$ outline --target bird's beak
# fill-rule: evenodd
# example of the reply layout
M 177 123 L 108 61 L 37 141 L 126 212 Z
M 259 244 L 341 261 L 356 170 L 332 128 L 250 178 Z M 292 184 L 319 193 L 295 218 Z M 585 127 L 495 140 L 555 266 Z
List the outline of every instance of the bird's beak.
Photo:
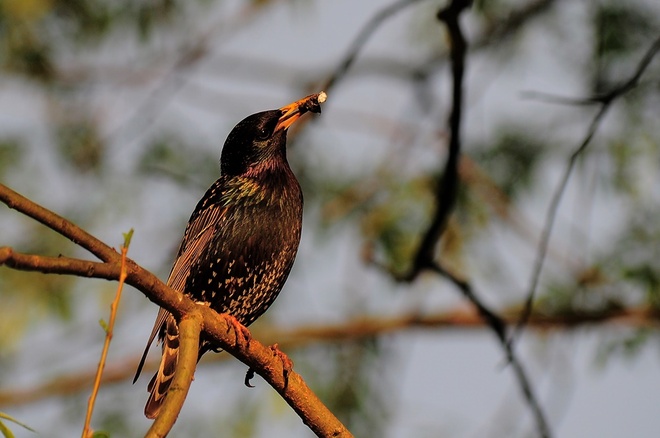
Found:
M 276 126 L 275 131 L 286 130 L 297 120 L 304 114 L 307 112 L 321 113 L 321 109 L 320 104 L 326 101 L 327 96 L 325 92 L 321 92 L 319 93 L 310 95 L 304 98 L 287 105 L 279 109 L 282 113 L 282 114 Z

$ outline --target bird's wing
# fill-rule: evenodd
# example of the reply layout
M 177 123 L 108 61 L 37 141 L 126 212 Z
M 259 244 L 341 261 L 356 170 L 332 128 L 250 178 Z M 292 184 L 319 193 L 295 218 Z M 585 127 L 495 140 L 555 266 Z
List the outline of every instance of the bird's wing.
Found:
M 172 269 L 167 283 L 172 289 L 184 292 L 185 283 L 191 268 L 191 261 L 199 258 L 202 252 L 212 238 L 217 225 L 226 209 L 217 205 L 213 205 L 196 215 L 193 215 L 193 219 L 189 223 L 184 234 L 183 240 L 180 246 L 176 260 Z M 133 383 L 135 383 L 139 377 L 151 345 L 156 337 L 160 332 L 170 313 L 161 307 L 136 372 Z
M 167 284 L 172 288 L 179 291 L 184 291 L 185 283 L 192 267 L 191 261 L 195 260 L 200 257 L 203 251 L 207 246 L 212 238 L 221 216 L 225 213 L 226 209 L 222 207 L 212 206 L 195 217 L 188 225 L 175 262 L 169 276 Z
M 136 382 L 140 375 L 146 359 L 148 353 L 151 345 L 156 336 L 160 331 L 168 316 L 170 315 L 169 312 L 162 308 L 160 308 L 150 336 L 147 343 L 134 377 L 133 382 L 134 383 Z

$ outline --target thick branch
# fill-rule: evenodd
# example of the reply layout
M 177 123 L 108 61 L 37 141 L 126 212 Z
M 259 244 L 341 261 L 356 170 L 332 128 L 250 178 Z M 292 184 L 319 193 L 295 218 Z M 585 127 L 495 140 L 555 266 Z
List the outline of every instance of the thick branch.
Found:
M 178 325 L 180 346 L 174 376 L 160 413 L 155 420 L 145 438 L 161 438 L 167 436 L 178 417 L 186 398 L 191 384 L 193 380 L 198 358 L 199 341 L 202 322 L 202 315 L 198 312 L 193 312 L 182 319 Z
M 286 376 L 283 361 L 269 348 L 253 340 L 243 344 L 235 341 L 241 336 L 233 332 L 234 326 L 230 324 L 224 319 L 210 317 L 215 313 L 209 307 L 200 307 L 204 318 L 204 332 L 225 349 L 240 360 L 265 379 L 284 399 L 294 410 L 308 427 L 320 437 L 352 437 L 350 433 L 323 404 L 307 385 L 299 374 L 292 370 L 288 370 Z M 227 330 L 227 325 L 231 326 L 231 331 Z
M 276 389 L 309 427 L 320 437 L 351 437 L 350 433 L 308 387 L 300 376 L 294 372 L 288 372 L 288 384 L 284 385 L 284 372 L 281 359 L 273 355 L 272 350 L 253 340 L 248 346 L 234 345 L 233 324 L 228 322 L 225 315 L 219 315 L 207 307 L 198 305 L 189 298 L 170 288 L 162 282 L 154 275 L 131 260 L 126 258 L 126 282 L 139 290 L 152 301 L 170 312 L 179 321 L 190 315 L 199 312 L 203 319 L 203 329 L 205 334 L 216 342 L 218 346 L 227 351 L 252 368 Z M 59 258 L 41 258 L 37 256 L 18 256 L 10 249 L 3 249 L 1 253 L 4 261 L 21 261 L 21 269 L 53 273 L 61 266 L 63 273 L 88 277 L 92 266 L 95 272 L 102 272 L 109 276 L 116 262 L 121 260 L 121 256 L 111 248 L 65 219 L 23 197 L 0 184 L 0 200 L 10 206 L 26 214 L 67 237 L 100 257 L 113 261 L 104 268 L 78 260 L 63 263 Z M 30 266 L 30 260 L 35 264 Z
M 2 184 L 0 184 L 0 201 L 4 203 L 10 208 L 14 209 L 39 222 L 87 250 L 100 259 L 106 262 L 113 261 L 120 262 L 121 257 L 119 253 L 107 245 L 69 221 L 47 209 L 31 201 Z

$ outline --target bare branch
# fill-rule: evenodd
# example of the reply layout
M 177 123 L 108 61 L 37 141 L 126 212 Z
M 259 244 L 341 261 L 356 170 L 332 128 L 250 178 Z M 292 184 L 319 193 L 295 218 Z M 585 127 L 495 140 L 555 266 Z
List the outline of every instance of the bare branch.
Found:
M 200 306 L 204 320 L 204 333 L 208 335 L 224 349 L 239 359 L 267 381 L 276 390 L 301 418 L 306 425 L 320 437 L 352 437 L 349 431 L 336 418 L 309 388 L 299 374 L 292 370 L 285 373 L 283 361 L 272 349 L 251 339 L 249 343 L 243 344 L 234 343 L 236 336 L 233 330 L 233 325 L 224 318 L 211 317 L 215 312 L 208 307 Z
M 361 30 L 352 43 L 342 61 L 339 65 L 327 80 L 322 88 L 327 91 L 333 87 L 346 73 L 355 61 L 359 53 L 371 36 L 380 26 L 385 21 L 407 7 L 420 1 L 421 0 L 399 0 L 384 8 L 374 15 L 371 19 Z
M 468 301 L 474 305 L 484 322 L 496 335 L 499 340 L 506 340 L 506 324 L 502 318 L 488 308 L 477 295 L 468 281 L 460 278 L 447 270 L 438 263 L 431 264 L 431 269 L 451 282 L 457 287 Z
M 199 342 L 202 323 L 202 315 L 198 312 L 193 312 L 182 319 L 178 325 L 180 346 L 173 379 L 162 408 L 146 435 L 147 438 L 161 438 L 167 436 L 178 417 L 186 398 L 193 379 L 198 359 Z
M 526 373 L 525 369 L 508 340 L 506 334 L 506 324 L 500 317 L 493 312 L 480 300 L 470 284 L 466 281 L 455 276 L 436 263 L 432 268 L 439 274 L 450 280 L 477 309 L 479 314 L 486 324 L 495 334 L 506 355 L 507 359 L 513 368 L 517 380 L 526 402 L 532 411 L 538 428 L 539 436 L 545 438 L 549 438 L 551 434 L 544 412 L 535 394 L 530 380 Z
M 281 348 L 290 350 L 326 342 L 334 343 L 349 340 L 356 340 L 412 330 L 475 330 L 492 329 L 485 324 L 483 316 L 471 309 L 457 308 L 447 311 L 425 315 L 415 313 L 383 317 L 362 317 L 339 324 L 304 326 L 287 330 L 281 330 L 274 327 L 264 327 L 254 332 L 253 336 L 265 345 L 278 342 Z M 649 307 L 637 307 L 574 313 L 563 313 L 552 315 L 535 313 L 529 318 L 528 328 L 541 332 L 582 329 L 586 327 L 609 324 L 615 326 L 637 328 L 660 328 L 660 315 L 656 309 Z M 51 380 L 32 386 L 0 391 L 0 406 L 16 406 L 33 403 L 47 398 L 73 395 L 89 388 L 94 377 L 95 369 L 56 376 Z M 123 382 L 133 377 L 135 365 L 140 359 L 141 354 L 127 357 L 108 365 L 102 380 L 103 385 Z M 521 313 L 518 305 L 500 312 L 502 321 L 508 325 L 517 322 Z M 214 364 L 228 360 L 230 355 L 219 354 L 203 356 L 200 365 Z M 153 360 L 145 365 L 145 370 L 155 371 L 159 362 Z
M 416 252 L 414 263 L 407 277 L 409 281 L 415 278 L 423 269 L 430 268 L 433 264 L 436 245 L 446 225 L 446 221 L 454 207 L 458 188 L 458 165 L 461 147 L 460 131 L 462 114 L 463 88 L 463 82 L 467 44 L 459 24 L 460 13 L 471 5 L 471 1 L 467 0 L 453 1 L 445 8 L 438 12 L 438 19 L 446 24 L 451 42 L 450 53 L 453 83 L 452 88 L 452 107 L 448 122 L 449 134 L 449 142 L 448 155 L 445 165 L 443 174 L 435 195 L 435 213 L 423 237 L 420 245 Z
M 118 280 L 120 274 L 121 262 L 111 262 L 101 263 L 61 256 L 57 257 L 52 257 L 37 255 L 31 255 L 18 252 L 9 247 L 0 247 L 0 264 L 17 270 L 28 271 L 35 271 L 48 274 L 72 275 L 110 280 Z
M 535 395 L 530 381 L 522 364 L 507 341 L 506 326 L 500 317 L 490 310 L 477 296 L 468 282 L 453 276 L 434 261 L 437 243 L 446 225 L 447 220 L 454 207 L 459 183 L 458 172 L 458 164 L 460 159 L 461 143 L 460 133 L 462 113 L 463 83 L 467 45 L 459 21 L 461 13 L 472 5 L 470 0 L 453 0 L 449 5 L 439 11 L 437 16 L 447 27 L 450 39 L 450 56 L 452 71 L 452 105 L 449 121 L 449 142 L 448 155 L 443 174 L 435 196 L 435 205 L 436 211 L 417 251 L 410 272 L 401 278 L 406 281 L 413 281 L 423 270 L 430 269 L 447 278 L 454 283 L 466 298 L 475 306 L 486 323 L 494 332 L 514 370 L 518 382 L 526 401 L 533 413 L 539 434 L 542 438 L 549 438 L 551 433 L 543 411 Z
M 546 217 L 541 239 L 539 244 L 523 313 L 509 342 L 513 344 L 522 332 L 533 310 L 533 305 L 549 244 L 552 231 L 560 203 L 577 160 L 587 148 L 600 125 L 603 118 L 615 100 L 634 88 L 654 57 L 660 50 L 660 37 L 658 37 L 647 51 L 631 76 L 619 85 L 613 88 L 610 92 L 597 96 L 580 100 L 578 101 L 599 103 L 600 107 L 591 122 L 583 139 L 568 159 L 565 170 L 551 200 Z
M 127 258 L 125 262 L 126 272 L 126 283 L 138 289 L 153 302 L 166 309 L 179 321 L 191 314 L 199 313 L 203 320 L 203 330 L 206 336 L 254 370 L 274 387 L 308 426 L 320 437 L 348 437 L 352 436 L 346 428 L 328 409 L 311 390 L 297 373 L 289 370 L 285 384 L 283 361 L 272 353 L 271 349 L 254 340 L 246 346 L 234 344 L 235 338 L 232 334 L 234 325 L 228 321 L 228 315 L 219 315 L 208 307 L 198 305 L 188 297 L 170 288 L 151 273 Z M 42 207 L 0 184 L 0 200 L 13 208 L 25 213 L 98 255 L 109 259 L 112 263 L 103 269 L 104 274 L 109 274 L 118 261 L 117 276 L 121 268 L 121 256 L 116 252 L 72 223 Z M 53 273 L 57 272 L 57 266 L 65 266 L 62 273 L 73 275 L 90 276 L 90 267 L 98 267 L 83 262 L 62 264 L 58 258 L 42 258 L 38 256 L 17 256 L 11 249 L 3 248 L 1 252 L 0 261 L 20 260 L 20 269 Z M 79 273 L 74 272 L 74 267 L 83 268 Z
M 31 201 L 2 184 L 0 184 L 0 201 L 6 204 L 9 208 L 14 209 L 39 222 L 87 250 L 105 262 L 113 261 L 120 262 L 121 258 L 120 254 L 112 248 L 94 237 L 74 224 L 70 222 L 58 215 Z

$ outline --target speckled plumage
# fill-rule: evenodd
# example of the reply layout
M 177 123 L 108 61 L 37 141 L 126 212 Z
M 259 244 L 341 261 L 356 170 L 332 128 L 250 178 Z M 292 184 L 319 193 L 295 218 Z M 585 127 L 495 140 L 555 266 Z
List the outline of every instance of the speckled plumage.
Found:
M 293 264 L 301 234 L 302 216 L 302 194 L 298 183 L 287 165 L 283 162 L 281 168 L 268 170 L 282 174 L 276 184 L 268 178 L 263 180 L 221 177 L 208 191 L 191 217 L 189 228 L 202 228 L 200 242 L 200 253 L 191 262 L 182 259 L 182 263 L 190 263 L 193 274 L 186 276 L 184 290 L 196 301 L 209 303 L 210 307 L 220 313 L 230 313 L 245 326 L 251 324 L 272 304 L 283 285 Z M 212 227 L 203 229 L 206 223 L 214 223 Z M 188 234 L 184 235 L 184 243 Z
M 286 130 L 306 109 L 295 109 L 293 117 L 289 105 L 281 109 L 254 114 L 245 119 L 234 128 L 226 140 L 221 157 L 221 176 L 207 191 L 194 210 L 187 225 L 179 251 L 168 280 L 168 285 L 197 301 L 206 304 L 219 313 L 229 313 L 245 326 L 251 324 L 271 306 L 285 282 L 292 267 L 301 235 L 303 198 L 301 189 L 286 160 Z M 156 336 L 164 344 L 160 368 L 149 384 L 150 397 L 145 407 L 145 416 L 155 418 L 160 410 L 173 375 L 178 353 L 178 326 L 172 315 L 161 308 L 136 376 L 137 380 L 150 345 Z M 215 347 L 203 338 L 200 342 L 199 357 Z

